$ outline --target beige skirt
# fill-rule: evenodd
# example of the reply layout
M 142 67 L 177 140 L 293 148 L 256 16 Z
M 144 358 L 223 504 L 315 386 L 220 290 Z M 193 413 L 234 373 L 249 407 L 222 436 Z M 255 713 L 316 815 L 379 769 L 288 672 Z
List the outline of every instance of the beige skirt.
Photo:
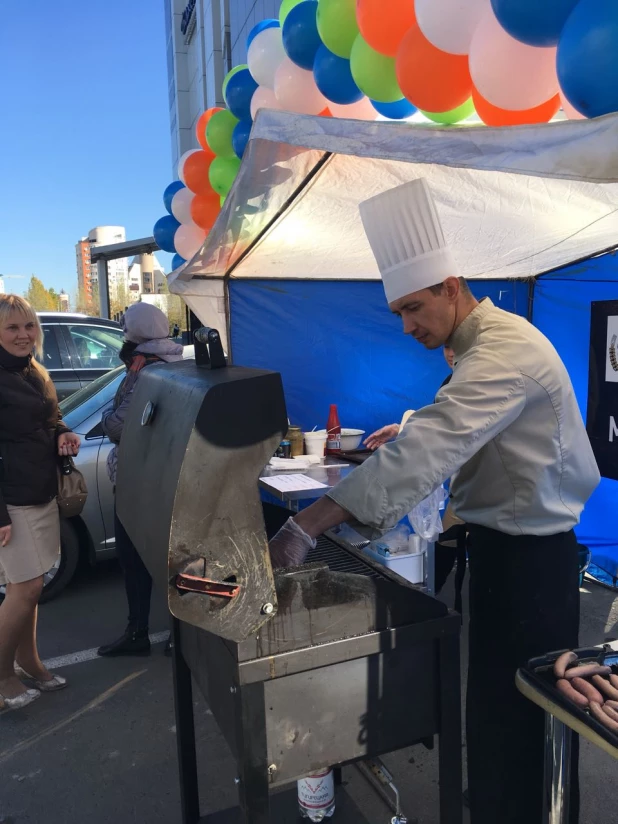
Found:
M 58 505 L 55 499 L 48 504 L 33 506 L 7 506 L 12 523 L 11 539 L 5 547 L 0 546 L 0 584 L 25 582 L 42 576 L 54 566 L 60 553 L 60 529 Z

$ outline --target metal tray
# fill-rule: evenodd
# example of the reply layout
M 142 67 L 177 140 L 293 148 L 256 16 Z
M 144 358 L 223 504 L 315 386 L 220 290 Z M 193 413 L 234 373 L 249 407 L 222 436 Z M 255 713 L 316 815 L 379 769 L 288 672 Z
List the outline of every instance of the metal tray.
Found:
M 618 735 L 613 733 L 585 711 L 566 699 L 556 688 L 556 679 L 553 673 L 553 666 L 558 657 L 567 650 L 561 650 L 531 659 L 526 667 L 521 670 L 529 682 L 545 696 L 568 713 L 590 728 L 605 741 L 618 750 Z M 574 650 L 582 663 L 597 663 L 601 665 L 611 666 L 614 673 L 618 675 L 618 652 L 608 645 L 601 647 L 591 647 Z

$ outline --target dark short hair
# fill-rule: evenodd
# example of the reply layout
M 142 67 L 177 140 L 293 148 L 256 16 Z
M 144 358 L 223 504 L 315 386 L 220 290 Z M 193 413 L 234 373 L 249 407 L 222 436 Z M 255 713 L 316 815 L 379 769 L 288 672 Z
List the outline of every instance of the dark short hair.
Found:
M 464 295 L 470 295 L 471 291 L 467 282 L 462 276 L 458 278 L 459 282 L 461 291 Z M 438 295 L 442 293 L 444 284 L 441 283 L 427 288 L 435 295 Z

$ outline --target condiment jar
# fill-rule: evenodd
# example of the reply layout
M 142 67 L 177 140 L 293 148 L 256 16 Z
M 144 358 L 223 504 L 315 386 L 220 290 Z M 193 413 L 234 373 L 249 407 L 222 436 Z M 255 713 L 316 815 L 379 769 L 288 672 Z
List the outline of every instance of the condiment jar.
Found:
M 287 437 L 291 445 L 291 456 L 293 457 L 302 456 L 304 452 L 304 439 L 302 431 L 299 426 L 290 426 L 288 430 Z

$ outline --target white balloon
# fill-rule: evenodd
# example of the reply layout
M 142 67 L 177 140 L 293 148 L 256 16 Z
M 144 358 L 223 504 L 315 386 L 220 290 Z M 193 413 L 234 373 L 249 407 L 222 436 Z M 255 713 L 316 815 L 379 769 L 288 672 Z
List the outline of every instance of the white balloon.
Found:
M 584 115 L 579 112 L 568 100 L 562 91 L 560 91 L 560 95 L 561 107 L 566 117 L 570 120 L 576 120 L 587 119 Z
M 440 50 L 453 54 L 464 55 L 469 53 L 472 37 L 485 10 L 490 5 L 490 0 L 415 0 L 415 8 L 418 25 L 422 32 L 429 41 Z
M 329 103 L 329 108 L 333 117 L 351 119 L 372 121 L 377 119 L 380 116 L 367 97 L 363 97 L 360 101 L 348 105 L 344 105 Z
M 270 89 L 274 88 L 275 71 L 286 57 L 282 41 L 281 27 L 274 27 L 263 30 L 253 40 L 249 48 L 247 58 L 247 64 L 252 77 L 260 86 L 264 86 Z
M 176 252 L 183 258 L 188 261 L 194 257 L 201 247 L 205 239 L 207 232 L 193 224 L 183 224 L 176 230 L 174 238 L 174 244 Z
M 191 210 L 191 204 L 194 197 L 194 193 L 186 187 L 176 192 L 173 197 L 171 203 L 171 210 L 174 217 L 182 224 L 188 224 L 192 223 Z
M 289 58 L 285 57 L 283 61 L 276 71 L 274 91 L 280 107 L 285 110 L 305 114 L 318 114 L 330 105 L 328 100 L 322 95 L 316 85 L 313 72 L 302 69 L 292 62 Z
M 199 149 L 193 149 L 184 153 L 181 157 L 178 164 L 178 176 L 182 183 L 186 185 L 184 177 L 184 167 L 185 163 L 189 156 L 201 150 Z
M 250 107 L 252 119 L 255 119 L 258 110 L 262 108 L 272 109 L 276 110 L 281 109 L 280 105 L 273 90 L 260 85 L 254 93 L 252 99 Z

